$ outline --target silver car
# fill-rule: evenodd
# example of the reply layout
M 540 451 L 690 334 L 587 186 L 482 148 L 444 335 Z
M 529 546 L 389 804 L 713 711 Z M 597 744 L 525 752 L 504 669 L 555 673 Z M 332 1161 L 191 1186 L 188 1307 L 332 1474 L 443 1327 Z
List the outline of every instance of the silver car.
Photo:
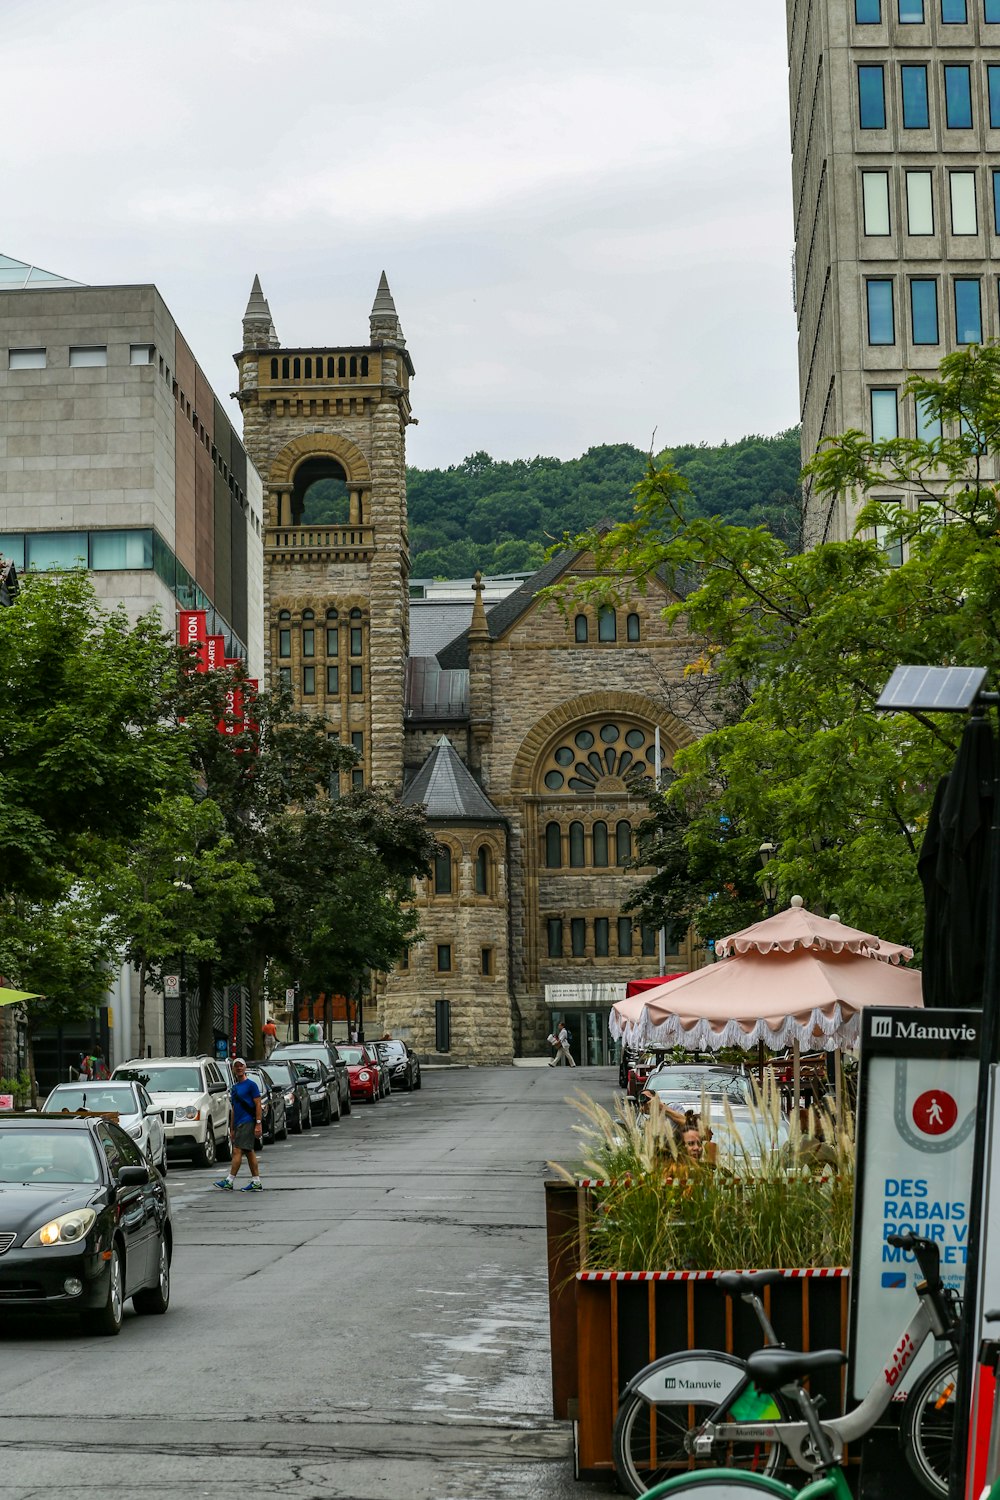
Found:
M 56 1085 L 42 1108 L 45 1113 L 86 1111 L 117 1115 L 119 1124 L 135 1141 L 146 1160 L 165 1174 L 167 1170 L 166 1138 L 162 1114 L 142 1084 L 133 1080 L 84 1082 Z
M 228 1160 L 232 1150 L 229 1123 L 229 1091 L 215 1060 L 204 1056 L 133 1059 L 114 1068 L 113 1082 L 123 1079 L 140 1083 L 153 1098 L 163 1117 L 168 1153 L 190 1157 L 196 1166 L 212 1167 L 217 1159 Z

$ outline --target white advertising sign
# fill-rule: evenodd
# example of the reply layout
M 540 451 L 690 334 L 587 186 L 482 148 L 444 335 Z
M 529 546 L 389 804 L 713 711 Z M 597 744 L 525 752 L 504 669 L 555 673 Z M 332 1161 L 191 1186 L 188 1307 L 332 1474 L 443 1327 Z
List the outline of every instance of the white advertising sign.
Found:
M 888 1243 L 890 1236 L 909 1231 L 938 1244 L 943 1281 L 960 1292 L 964 1283 L 978 1070 L 979 1012 L 901 1010 L 867 1010 L 863 1017 L 858 1117 L 856 1201 L 851 1285 L 850 1387 L 857 1400 L 890 1367 L 897 1342 L 916 1306 L 914 1288 L 922 1274 L 913 1256 Z M 894 1394 L 898 1398 L 937 1351 L 929 1340 Z
M 178 975 L 168 975 L 164 977 L 164 993 L 167 998 L 178 998 L 180 995 L 180 979 Z

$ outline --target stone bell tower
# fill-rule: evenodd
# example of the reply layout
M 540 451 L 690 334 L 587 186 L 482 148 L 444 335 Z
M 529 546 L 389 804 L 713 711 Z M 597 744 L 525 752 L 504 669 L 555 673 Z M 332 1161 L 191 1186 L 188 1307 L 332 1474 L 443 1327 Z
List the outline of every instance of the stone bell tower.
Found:
M 410 421 L 409 382 L 414 371 L 384 271 L 370 315 L 370 341 L 365 345 L 281 347 L 259 279 L 255 277 L 243 322 L 243 348 L 236 358 L 246 448 L 264 483 L 264 586 L 266 675 L 269 684 L 281 677 L 291 686 L 297 706 L 314 714 L 362 755 L 353 782 L 402 785 L 405 668 L 408 651 L 408 546 L 405 482 L 405 429 Z

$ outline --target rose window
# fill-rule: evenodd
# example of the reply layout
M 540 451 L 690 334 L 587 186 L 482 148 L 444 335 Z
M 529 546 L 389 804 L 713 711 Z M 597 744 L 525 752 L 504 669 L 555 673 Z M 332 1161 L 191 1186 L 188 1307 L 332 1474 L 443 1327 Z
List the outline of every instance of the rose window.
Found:
M 587 794 L 594 793 L 603 779 L 613 777 L 625 782 L 629 790 L 641 794 L 647 794 L 655 776 L 655 744 L 653 732 L 628 723 L 599 721 L 581 727 L 570 734 L 550 752 L 543 766 L 543 784 L 548 791 L 555 793 L 568 791 Z M 672 779 L 673 774 L 665 762 L 665 749 L 661 740 L 661 777 Z

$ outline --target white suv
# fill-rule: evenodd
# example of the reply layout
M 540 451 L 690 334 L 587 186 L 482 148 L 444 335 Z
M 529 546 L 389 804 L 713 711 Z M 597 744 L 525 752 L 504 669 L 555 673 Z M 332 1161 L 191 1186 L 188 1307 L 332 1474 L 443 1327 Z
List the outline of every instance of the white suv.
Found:
M 228 1160 L 231 1154 L 228 1087 L 215 1061 L 207 1056 L 185 1057 L 139 1058 L 123 1063 L 114 1069 L 112 1079 L 131 1079 L 144 1085 L 162 1113 L 168 1154 L 190 1156 L 196 1166 L 211 1167 L 217 1158 Z

